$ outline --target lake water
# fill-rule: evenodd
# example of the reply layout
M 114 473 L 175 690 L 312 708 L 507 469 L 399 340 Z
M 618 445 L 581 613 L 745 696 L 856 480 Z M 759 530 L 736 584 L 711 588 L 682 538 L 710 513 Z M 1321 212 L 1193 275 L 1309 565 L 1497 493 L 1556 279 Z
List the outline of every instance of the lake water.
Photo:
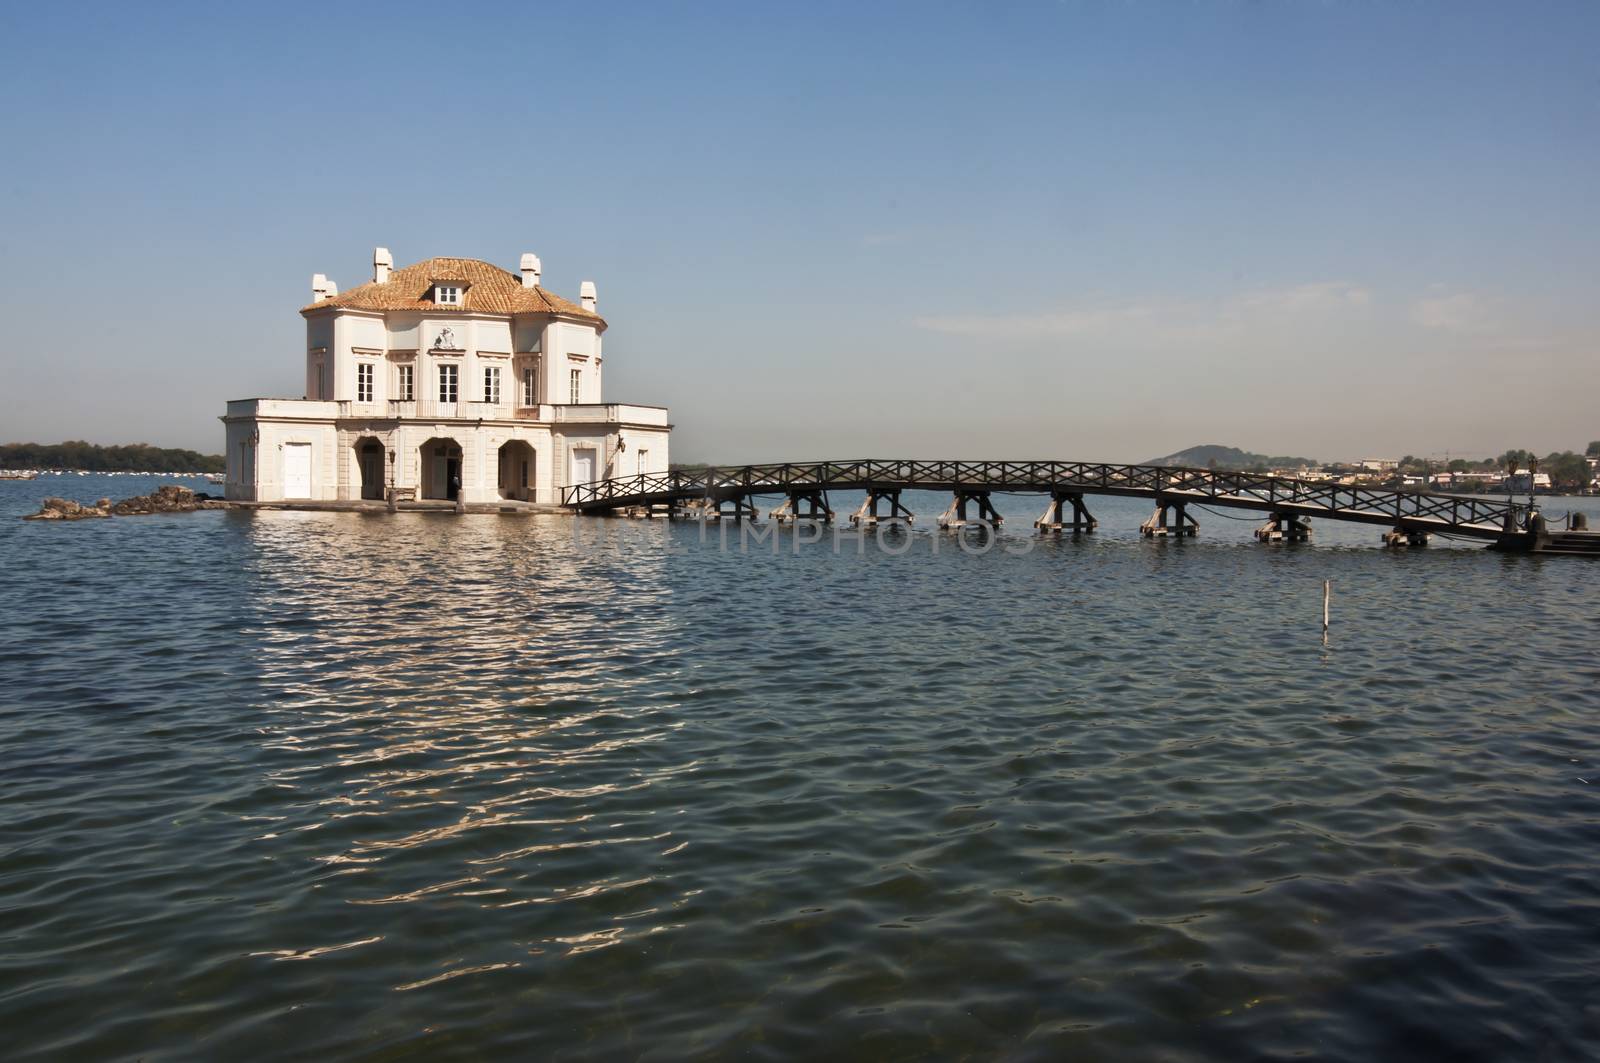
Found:
M 1155 543 L 1136 537 L 1147 503 L 1091 498 L 1101 533 L 1025 548 L 1041 499 L 1003 498 L 1007 549 L 968 553 L 926 531 L 943 499 L 912 499 L 920 527 L 896 552 L 783 542 L 723 550 L 693 525 L 558 517 L 211 512 L 67 524 L 19 522 L 45 494 L 126 497 L 170 480 L 76 477 L 0 485 L 0 1026 L 11 1058 L 738 1059 L 1581 1059 L 1600 1042 L 1600 567 L 1581 559 L 1513 557 L 1447 544 L 1396 553 L 1377 548 L 1378 528 L 1318 523 L 1311 547 L 1252 544 L 1251 523 L 1202 514 L 1199 540 Z M 1331 635 L 1320 633 L 1322 580 L 1333 580 Z

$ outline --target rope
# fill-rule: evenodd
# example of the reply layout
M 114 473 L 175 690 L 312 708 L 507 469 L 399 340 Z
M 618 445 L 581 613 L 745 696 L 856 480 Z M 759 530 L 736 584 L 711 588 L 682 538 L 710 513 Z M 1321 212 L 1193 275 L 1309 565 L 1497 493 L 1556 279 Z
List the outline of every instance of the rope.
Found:
M 1188 503 L 1218 518 L 1250 522 L 1253 523 L 1263 519 L 1262 515 L 1245 516 L 1241 517 L 1219 512 L 1203 505 L 1196 503 Z M 1265 519 L 1271 520 L 1271 514 L 1266 514 Z
M 1212 515 L 1226 519 L 1253 522 L 1261 518 L 1258 516 L 1252 516 L 1240 517 L 1218 512 L 1207 507 L 1190 503 Z M 1439 531 L 1430 533 L 1456 541 L 1475 543 L 1480 543 L 1484 541 L 1480 538 L 1459 535 L 1445 532 Z M 1267 519 L 1272 519 L 1269 513 Z
M 1465 536 L 1454 533 L 1439 531 L 1432 531 L 1427 533 L 1454 541 L 1474 543 L 1483 543 L 1487 540 L 1480 538 Z

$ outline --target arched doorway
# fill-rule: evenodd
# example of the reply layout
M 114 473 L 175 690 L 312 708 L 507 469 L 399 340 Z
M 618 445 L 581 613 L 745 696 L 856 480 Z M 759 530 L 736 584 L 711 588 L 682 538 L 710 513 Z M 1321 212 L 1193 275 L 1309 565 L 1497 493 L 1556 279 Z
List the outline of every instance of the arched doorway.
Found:
M 501 498 L 529 501 L 535 490 L 536 466 L 535 452 L 529 443 L 519 440 L 512 440 L 504 444 L 499 451 L 499 492 Z
M 385 447 L 381 441 L 372 437 L 365 437 L 355 443 L 354 448 L 360 480 L 360 499 L 380 500 L 385 497 L 386 478 L 385 474 L 386 456 Z
M 462 478 L 462 453 L 460 445 L 453 439 L 435 437 L 423 443 L 419 449 L 421 464 L 421 496 L 426 499 L 438 499 L 455 500 L 459 496 Z

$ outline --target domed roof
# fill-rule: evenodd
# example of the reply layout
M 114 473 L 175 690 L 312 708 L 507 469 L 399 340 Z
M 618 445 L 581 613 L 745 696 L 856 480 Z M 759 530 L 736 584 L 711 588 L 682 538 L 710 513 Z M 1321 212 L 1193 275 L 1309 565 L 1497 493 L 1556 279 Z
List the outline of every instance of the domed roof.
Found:
M 302 308 L 302 313 L 330 308 L 382 311 L 410 310 L 504 314 L 542 313 L 589 320 L 603 330 L 606 323 L 598 314 L 540 287 L 524 288 L 521 277 L 485 261 L 472 259 L 435 257 L 392 271 L 384 283 L 370 282 Z M 460 304 L 436 304 L 431 297 L 435 284 L 449 284 L 463 288 Z

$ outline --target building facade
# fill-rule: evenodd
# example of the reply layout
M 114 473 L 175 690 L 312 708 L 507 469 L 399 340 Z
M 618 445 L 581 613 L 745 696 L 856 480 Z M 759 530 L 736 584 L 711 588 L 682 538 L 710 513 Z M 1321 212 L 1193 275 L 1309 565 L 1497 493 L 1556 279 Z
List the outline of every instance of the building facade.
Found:
M 226 495 L 230 500 L 333 502 L 398 498 L 558 504 L 565 486 L 607 477 L 667 471 L 670 426 L 666 408 L 604 402 L 602 340 L 607 323 L 597 314 L 595 285 L 585 280 L 576 304 L 540 287 L 541 263 L 533 254 L 522 255 L 519 275 L 473 259 L 433 258 L 395 270 L 388 250 L 377 248 L 372 280 L 343 294 L 321 273 L 313 278 L 313 302 L 300 311 L 306 322 L 305 393 L 301 399 L 247 399 L 228 402 Z

